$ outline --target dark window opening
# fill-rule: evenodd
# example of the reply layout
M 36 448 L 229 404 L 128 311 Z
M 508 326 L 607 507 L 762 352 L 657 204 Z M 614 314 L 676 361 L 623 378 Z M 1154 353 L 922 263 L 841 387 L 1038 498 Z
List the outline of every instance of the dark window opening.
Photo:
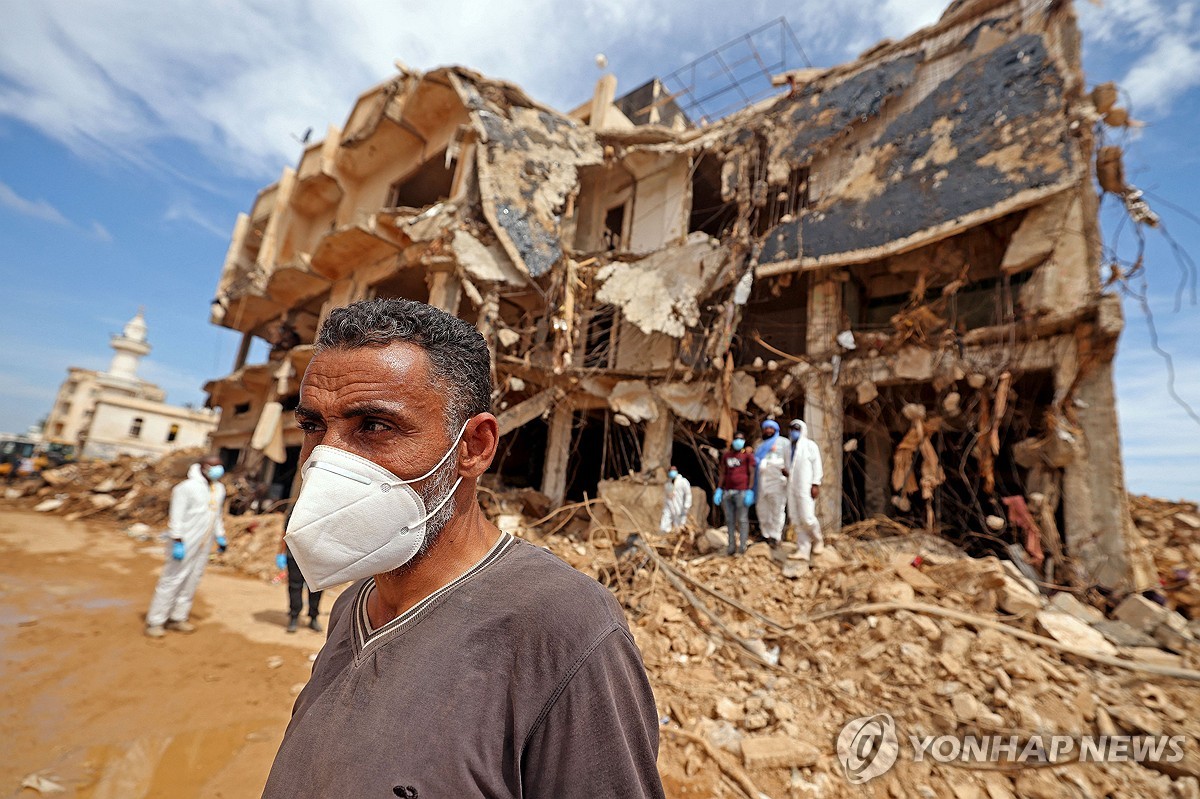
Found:
M 446 151 L 443 149 L 400 180 L 392 185 L 388 195 L 387 208 L 423 208 L 448 198 L 452 187 L 454 172 L 445 165 Z
M 176 424 L 172 424 L 169 429 L 166 439 L 167 442 L 174 442 L 178 437 L 180 430 L 180 425 Z
M 218 453 L 219 457 L 223 466 L 227 472 L 232 471 L 238 464 L 242 452 L 240 448 L 220 447 Z
M 143 417 L 134 417 L 130 426 L 128 436 L 131 438 L 139 438 L 141 434 L 144 422 Z
M 606 212 L 601 239 L 603 251 L 615 251 L 621 249 L 625 238 L 625 222 L 627 203 L 623 203 L 610 209 Z
M 233 411 L 235 416 L 240 416 L 249 413 L 251 409 L 251 404 L 247 402 L 245 403 L 241 403 L 234 405 Z
M 936 315 L 944 319 L 948 328 L 962 331 L 1008 323 L 1016 320 L 1018 289 L 1032 277 L 1033 269 L 1012 275 L 1005 275 L 972 281 L 952 295 L 945 296 L 941 285 L 926 289 L 924 301 Z M 886 330 L 891 328 L 891 321 L 894 316 L 912 305 L 911 294 L 903 293 L 877 297 L 871 297 L 862 285 L 853 280 L 847 283 L 844 295 L 846 311 L 854 330 Z
M 293 411 L 297 408 L 300 400 L 299 392 L 280 398 L 281 409 L 285 412 Z
M 737 203 L 733 200 L 726 201 L 722 197 L 722 170 L 720 160 L 714 156 L 702 155 L 694 164 L 692 179 L 692 203 L 688 230 L 691 232 L 702 231 L 714 237 L 721 238 L 731 230 L 737 218 Z
M 978 393 L 961 381 L 936 391 L 930 382 L 881 387 L 878 400 L 859 406 L 852 391 L 845 397 L 845 440 L 858 439 L 857 447 L 843 456 L 843 522 L 852 523 L 881 512 L 917 529 L 926 527 L 928 506 L 932 507 L 938 533 L 977 556 L 995 554 L 1005 557 L 1004 546 L 1018 542 L 1019 536 L 1012 528 L 997 533 L 986 528 L 987 515 L 1007 516 L 1000 498 L 1015 495 L 1029 496 L 1029 470 L 1016 462 L 1012 447 L 1026 437 L 1038 437 L 1045 432 L 1045 412 L 1054 399 L 1053 374 L 1040 371 L 1014 375 L 1004 418 L 1000 426 L 1000 451 L 993 461 L 994 490 L 988 494 L 976 446 L 981 442 L 977 427 L 980 409 Z M 925 500 L 919 488 L 912 493 L 896 492 L 891 484 L 896 448 L 912 426 L 899 410 L 910 401 L 927 407 L 930 419 L 940 418 L 940 430 L 930 439 L 947 479 L 934 489 L 932 500 Z M 960 413 L 954 417 L 945 412 L 943 402 L 951 391 L 960 394 Z M 922 454 L 916 457 L 911 468 L 919 485 Z M 908 510 L 901 510 L 891 500 L 900 494 L 908 500 Z M 885 445 L 873 451 L 869 438 L 883 436 Z M 987 387 L 989 402 L 994 402 L 993 387 Z M 1060 502 L 1058 522 L 1060 531 L 1062 523 Z
M 575 412 L 568 471 L 566 498 L 572 502 L 597 496 L 599 481 L 613 479 L 641 471 L 641 447 L 643 424 L 625 426 L 613 421 L 613 412 L 605 410 Z
M 503 436 L 498 443 L 497 452 L 491 471 L 501 478 L 500 482 L 506 487 L 521 488 L 526 487 L 541 490 L 546 448 L 548 441 L 548 424 L 544 419 L 537 418 Z
M 741 366 L 748 365 L 760 356 L 764 361 L 779 360 L 781 356 L 767 347 L 795 356 L 804 355 L 807 347 L 807 280 L 803 275 L 787 274 L 777 278 L 756 281 L 749 300 L 744 308 L 739 332 L 736 363 Z M 756 337 L 764 342 L 768 347 L 757 342 Z

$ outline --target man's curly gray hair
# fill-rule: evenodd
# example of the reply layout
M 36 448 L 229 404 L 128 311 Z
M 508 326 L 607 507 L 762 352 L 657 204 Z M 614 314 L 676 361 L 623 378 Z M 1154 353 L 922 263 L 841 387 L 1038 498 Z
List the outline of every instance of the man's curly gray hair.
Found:
M 436 387 L 447 392 L 447 435 L 455 436 L 469 417 L 491 410 L 492 386 L 490 352 L 483 336 L 470 324 L 441 310 L 423 303 L 402 299 L 377 299 L 358 302 L 332 310 L 321 328 L 316 341 L 315 352 L 333 349 L 355 349 L 365 347 L 383 347 L 396 342 L 409 342 L 422 348 L 429 358 Z

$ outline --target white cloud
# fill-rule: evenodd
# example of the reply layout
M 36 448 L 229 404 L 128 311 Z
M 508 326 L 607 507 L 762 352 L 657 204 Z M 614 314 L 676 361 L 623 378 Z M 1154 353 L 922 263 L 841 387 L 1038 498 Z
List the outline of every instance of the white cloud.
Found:
M 1162 114 L 1169 112 L 1171 103 L 1174 99 L 1200 83 L 1200 44 L 1191 41 L 1184 35 L 1168 34 L 1159 38 L 1152 51 L 1137 61 L 1120 83 L 1135 101 L 1135 108 L 1140 112 L 1150 111 Z
M 1080 15 L 1086 46 L 1102 48 L 1107 57 L 1132 62 L 1118 84 L 1128 92 L 1135 115 L 1167 115 L 1173 101 L 1200 83 L 1200 14 L 1196 1 L 1178 2 L 1174 0 L 1107 0 L 1101 8 L 1080 4 Z
M 86 233 L 98 241 L 111 242 L 112 237 L 108 230 L 97 221 L 92 221 L 90 228 L 84 229 L 74 224 L 56 207 L 44 199 L 32 200 L 25 198 L 5 183 L 0 182 L 0 205 L 12 209 L 19 214 Z
M 164 213 L 163 219 L 167 221 L 186 221 L 223 240 L 228 239 L 233 225 L 222 226 L 201 212 L 189 200 L 179 200 L 170 204 Z
M 65 226 L 70 226 L 69 220 L 55 207 L 43 199 L 35 200 L 30 200 L 22 196 L 5 183 L 0 182 L 0 204 L 21 214 L 45 221 Z
M 583 0 L 529 0 L 523 3 L 495 3 L 473 0 L 399 4 L 391 0 L 316 0 L 288 3 L 266 0 L 148 4 L 134 0 L 80 0 L 70 3 L 23 3 L 9 9 L 0 36 L 0 113 L 22 120 L 84 156 L 122 158 L 152 169 L 170 169 L 152 145 L 173 139 L 190 143 L 215 163 L 247 177 L 270 178 L 300 154 L 292 135 L 342 124 L 355 97 L 371 85 L 390 76 L 396 57 L 420 69 L 454 62 L 523 84 L 534 96 L 558 107 L 571 107 L 586 98 L 597 75 L 592 56 L 605 51 L 623 80 L 642 80 L 674 70 L 696 56 L 782 14 L 789 15 L 803 47 L 837 61 L 851 56 L 850 47 L 886 36 L 899 37 L 938 18 L 945 0 L 849 0 L 845 2 L 753 0 L 739 5 L 718 0 Z
M 93 220 L 91 226 L 91 232 L 93 237 L 97 240 L 103 242 L 110 242 L 114 239 L 111 234 L 103 225 L 98 222 Z

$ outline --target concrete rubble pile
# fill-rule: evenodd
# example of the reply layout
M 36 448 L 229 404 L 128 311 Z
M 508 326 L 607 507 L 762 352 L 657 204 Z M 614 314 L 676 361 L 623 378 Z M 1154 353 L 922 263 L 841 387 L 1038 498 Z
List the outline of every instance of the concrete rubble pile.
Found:
M 1106 595 L 1098 591 L 1060 591 L 1032 582 L 1012 561 L 971 557 L 946 539 L 881 517 L 847 526 L 807 563 L 791 559 L 794 545 L 756 543 L 740 558 L 725 557 L 726 532 L 699 524 L 670 536 L 652 533 L 653 487 L 628 480 L 604 487 L 608 497 L 556 507 L 540 491 L 504 488 L 490 476 L 479 491 L 486 513 L 497 525 L 543 547 L 610 588 L 623 606 L 650 675 L 661 715 L 660 771 L 672 797 L 860 797 L 841 772 L 833 744 L 847 720 L 883 712 L 893 715 L 904 747 L 910 735 L 1067 735 L 1165 734 L 1200 737 L 1200 617 L 1181 571 L 1200 567 L 1200 531 L 1195 506 L 1132 496 L 1135 516 L 1149 544 L 1147 554 L 1175 583 L 1161 586 L 1166 604 L 1152 590 Z M 871 785 L 879 796 L 1046 797 L 1066 795 L 1200 797 L 1200 753 L 1191 746 L 1182 762 L 1078 764 L 1010 771 L 914 761 L 908 754 Z M 45 484 L 16 502 L 75 517 L 116 521 L 144 540 L 162 526 L 170 488 L 199 452 L 160 461 L 73 465 L 45 473 Z M 273 513 L 227 516 L 228 552 L 213 555 L 214 564 L 262 579 L 280 579 L 274 564 L 285 515 Z M 94 496 L 114 496 L 116 504 L 97 511 Z
M 1169 608 L 1175 609 L 1192 619 L 1200 619 L 1200 512 L 1196 503 L 1180 503 L 1134 495 L 1130 499 L 1134 522 L 1147 541 L 1154 560 L 1159 586 Z
M 113 461 L 87 461 L 69 464 L 42 472 L 37 477 L 25 479 L 4 489 L 5 498 L 38 511 L 65 515 L 68 520 L 88 519 L 104 519 L 130 522 L 165 528 L 172 488 L 186 477 L 189 467 L 205 454 L 205 449 L 195 448 L 179 450 L 157 459 L 121 457 Z
M 1200 647 L 1182 616 L 1134 594 L 1116 607 L 1117 621 L 1066 591 L 1047 598 L 1008 562 L 966 556 L 936 537 L 886 524 L 886 537 L 861 528 L 861 540 L 847 531 L 805 565 L 788 559 L 789 543 L 776 550 L 758 542 L 742 558 L 726 558 L 724 531 L 712 529 L 682 538 L 642 535 L 632 543 L 610 527 L 585 522 L 595 509 L 578 509 L 570 515 L 580 534 L 525 535 L 611 587 L 624 605 L 653 682 L 662 719 L 661 769 L 669 796 L 858 797 L 862 790 L 847 783 L 833 750 L 839 731 L 848 720 L 887 711 L 895 718 L 904 751 L 908 735 L 1016 735 L 1023 742 L 1034 733 L 1079 735 L 1156 734 L 1199 735 Z M 1193 748 L 1180 764 L 1109 763 L 1001 771 L 912 761 L 909 754 L 870 787 L 874 796 L 1037 797 L 1080 795 L 1200 797 L 1200 753 Z M 1175 631 L 1171 652 L 1153 634 L 1160 627 Z M 1179 669 L 1189 680 L 1137 669 Z M 1099 661 L 1108 656 L 1134 668 L 1115 667 Z

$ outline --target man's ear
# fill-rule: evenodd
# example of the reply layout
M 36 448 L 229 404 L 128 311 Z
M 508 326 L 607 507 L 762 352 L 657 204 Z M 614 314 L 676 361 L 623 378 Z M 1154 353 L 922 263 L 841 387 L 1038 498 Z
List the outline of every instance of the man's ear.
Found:
M 467 423 L 460 445 L 459 474 L 466 478 L 476 478 L 485 473 L 492 463 L 497 450 L 499 435 L 497 418 L 490 413 L 482 413 L 472 417 Z

